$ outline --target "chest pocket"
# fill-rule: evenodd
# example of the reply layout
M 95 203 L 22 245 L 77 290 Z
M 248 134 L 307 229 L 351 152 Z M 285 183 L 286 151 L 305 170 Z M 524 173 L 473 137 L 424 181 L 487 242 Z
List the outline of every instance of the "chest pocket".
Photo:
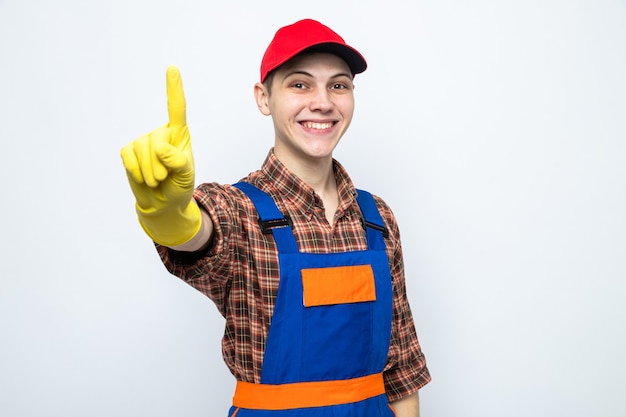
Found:
M 376 301 L 376 294 L 374 274 L 371 265 L 354 265 L 350 266 L 345 266 L 301 269 L 304 307 L 311 307 L 328 305 L 358 303 L 372 301 Z

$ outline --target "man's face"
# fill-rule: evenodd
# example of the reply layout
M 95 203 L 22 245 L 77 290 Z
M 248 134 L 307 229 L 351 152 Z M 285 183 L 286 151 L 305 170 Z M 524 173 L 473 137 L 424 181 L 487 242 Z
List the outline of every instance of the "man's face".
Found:
M 332 54 L 321 53 L 298 56 L 277 69 L 273 76 L 271 86 L 257 84 L 255 88 L 257 103 L 263 114 L 272 116 L 275 130 L 275 154 L 284 162 L 302 162 L 330 158 L 334 149 L 349 126 L 352 119 L 354 108 L 354 101 L 352 75 L 348 65 L 340 58 Z M 271 92 L 266 88 L 271 87 Z

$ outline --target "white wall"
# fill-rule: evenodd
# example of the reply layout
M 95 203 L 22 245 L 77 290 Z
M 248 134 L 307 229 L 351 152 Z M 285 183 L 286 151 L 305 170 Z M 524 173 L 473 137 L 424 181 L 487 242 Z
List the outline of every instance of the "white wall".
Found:
M 259 115 L 251 96 L 262 52 L 278 27 L 304 17 L 318 18 L 338 31 L 367 57 L 371 68 L 357 79 L 357 117 L 336 155 L 350 171 L 356 183 L 384 197 L 395 209 L 403 234 L 408 286 L 419 335 L 434 381 L 421 391 L 423 416 L 582 416 L 626 417 L 626 359 L 626 2 L 622 0 L 465 1 L 435 0 L 398 1 L 236 2 L 118 0 L 96 1 L 61 0 L 56 2 L 0 0 L 0 178 L 2 182 L 0 326 L 0 416 L 225 416 L 234 384 L 221 359 L 219 343 L 223 322 L 212 303 L 167 273 L 137 223 L 118 151 L 124 143 L 166 122 L 164 74 L 167 64 L 179 65 L 185 85 L 199 179 L 232 183 L 259 166 L 272 142 L 271 121 Z

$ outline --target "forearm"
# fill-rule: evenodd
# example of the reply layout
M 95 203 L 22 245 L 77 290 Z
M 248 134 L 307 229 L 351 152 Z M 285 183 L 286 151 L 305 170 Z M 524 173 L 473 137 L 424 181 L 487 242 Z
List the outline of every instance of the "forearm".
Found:
M 170 248 L 177 251 L 190 252 L 194 252 L 203 248 L 209 243 L 212 237 L 213 233 L 213 224 L 211 219 L 207 212 L 201 208 L 200 210 L 202 221 L 201 226 L 197 234 L 188 241 L 180 245 L 173 246 Z
M 395 417 L 419 417 L 419 393 L 415 391 L 415 393 L 407 396 L 395 401 L 390 403 L 393 408 L 395 412 Z

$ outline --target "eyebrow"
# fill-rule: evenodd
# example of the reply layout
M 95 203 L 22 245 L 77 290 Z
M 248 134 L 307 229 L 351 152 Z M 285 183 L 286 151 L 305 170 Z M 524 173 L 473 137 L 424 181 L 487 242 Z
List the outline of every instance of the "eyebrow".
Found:
M 282 80 L 284 80 L 289 77 L 293 75 L 298 75 L 296 74 L 307 76 L 313 78 L 314 78 L 314 76 L 308 72 L 303 70 L 294 70 L 286 73 Z M 340 72 L 330 77 L 330 79 L 333 79 L 343 77 L 348 77 L 346 78 L 353 79 L 352 74 L 347 73 L 343 72 Z

